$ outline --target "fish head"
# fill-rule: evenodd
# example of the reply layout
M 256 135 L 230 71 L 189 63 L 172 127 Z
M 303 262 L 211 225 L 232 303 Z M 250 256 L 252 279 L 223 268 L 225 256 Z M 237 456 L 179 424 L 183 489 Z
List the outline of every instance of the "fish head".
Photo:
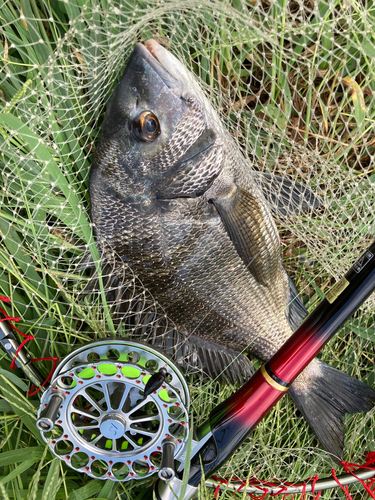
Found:
M 214 148 L 219 147 L 215 128 L 218 121 L 210 105 L 208 105 L 193 76 L 177 58 L 154 40 L 149 40 L 144 44 L 137 44 L 132 52 L 125 71 L 109 102 L 91 172 L 90 185 L 99 184 L 115 191 L 117 196 L 128 200 L 150 195 L 152 191 L 156 192 L 162 183 L 161 179 L 169 174 L 186 152 L 191 152 L 190 156 L 202 158 Z M 190 149 L 202 135 L 203 137 L 195 151 Z

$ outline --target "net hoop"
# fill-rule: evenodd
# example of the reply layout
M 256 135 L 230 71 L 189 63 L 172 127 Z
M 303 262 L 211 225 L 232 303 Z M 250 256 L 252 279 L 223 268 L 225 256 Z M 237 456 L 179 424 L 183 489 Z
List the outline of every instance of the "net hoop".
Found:
M 336 476 L 337 480 L 332 476 L 331 476 L 313 481 L 306 482 L 301 485 L 288 485 L 280 483 L 280 485 L 265 487 L 249 485 L 245 487 L 245 482 L 232 480 L 229 482 L 224 484 L 214 480 L 208 479 L 205 483 L 207 487 L 217 490 L 225 491 L 229 490 L 235 492 L 245 492 L 249 494 L 263 494 L 275 496 L 281 495 L 323 491 L 325 490 L 337 488 L 341 483 L 341 486 L 346 486 L 361 481 L 365 481 L 374 477 L 375 475 L 375 470 L 371 470 L 367 469 L 358 469 L 356 473 L 356 477 L 349 473 Z

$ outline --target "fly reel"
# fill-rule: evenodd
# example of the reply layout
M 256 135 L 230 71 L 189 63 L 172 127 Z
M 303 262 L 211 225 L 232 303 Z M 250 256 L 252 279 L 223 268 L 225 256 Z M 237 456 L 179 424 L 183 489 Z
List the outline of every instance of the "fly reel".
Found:
M 146 344 L 125 339 L 107 340 L 90 343 L 74 351 L 61 362 L 55 372 L 49 388 L 42 397 L 37 424 L 44 440 L 48 442 L 52 452 L 74 469 L 99 479 L 110 479 L 116 481 L 127 481 L 133 479 L 142 479 L 158 472 L 160 478 L 168 481 L 174 478 L 174 460 L 182 459 L 189 430 L 188 419 L 189 393 L 187 384 L 181 372 L 164 353 Z

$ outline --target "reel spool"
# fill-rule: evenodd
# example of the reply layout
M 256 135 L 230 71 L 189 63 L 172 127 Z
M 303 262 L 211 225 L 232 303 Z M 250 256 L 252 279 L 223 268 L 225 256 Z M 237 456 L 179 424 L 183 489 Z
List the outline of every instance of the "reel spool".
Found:
M 182 457 L 189 434 L 188 413 L 190 398 L 187 384 L 182 373 L 164 353 L 146 344 L 125 339 L 106 340 L 91 343 L 74 351 L 61 362 L 55 372 L 49 388 L 43 395 L 39 409 L 37 425 L 44 439 L 54 454 L 72 468 L 98 479 L 110 479 L 116 481 L 127 481 L 133 479 L 143 479 L 157 472 L 164 481 L 174 479 L 174 461 Z M 153 392 L 145 397 L 144 390 L 151 376 L 159 373 L 162 368 L 166 368 L 167 376 Z

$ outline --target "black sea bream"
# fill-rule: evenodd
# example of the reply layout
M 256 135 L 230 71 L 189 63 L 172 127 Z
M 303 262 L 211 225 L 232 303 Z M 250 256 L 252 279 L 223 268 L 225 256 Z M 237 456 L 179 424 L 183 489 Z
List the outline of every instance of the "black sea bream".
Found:
M 253 172 L 189 71 L 167 50 L 151 39 L 145 45 L 137 44 L 108 106 L 90 177 L 91 212 L 99 248 L 104 262 L 114 253 L 120 266 L 127 263 L 182 333 L 200 341 L 219 345 L 217 355 L 219 366 L 226 349 L 249 352 L 267 361 L 292 333 L 307 312 L 282 265 L 279 238 L 270 209 L 287 214 L 297 210 L 317 206 L 319 201 L 309 189 L 297 183 Z M 324 447 L 336 457 L 341 455 L 344 443 L 343 418 L 345 414 L 370 410 L 375 399 L 375 390 L 315 359 L 293 383 L 289 393 L 312 427 Z

